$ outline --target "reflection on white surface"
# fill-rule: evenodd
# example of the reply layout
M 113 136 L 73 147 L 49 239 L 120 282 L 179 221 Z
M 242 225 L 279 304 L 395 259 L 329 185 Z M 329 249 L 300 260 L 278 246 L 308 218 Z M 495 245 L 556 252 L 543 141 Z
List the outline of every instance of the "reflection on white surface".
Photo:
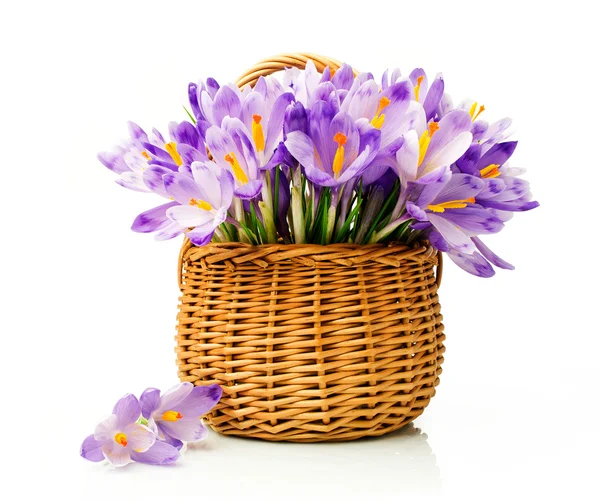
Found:
M 208 477 L 250 487 L 260 481 L 266 485 L 289 489 L 288 499 L 283 498 L 279 501 L 293 501 L 297 498 L 309 501 L 328 501 L 352 500 L 361 496 L 390 496 L 416 492 L 437 491 L 440 487 L 440 473 L 435 456 L 427 441 L 427 435 L 411 423 L 401 430 L 384 436 L 348 442 L 338 442 L 303 444 L 293 443 L 277 443 L 218 435 L 212 432 L 204 442 L 190 445 L 181 462 L 186 469 L 195 470 Z M 311 495 L 311 488 L 318 491 Z
M 114 499 L 115 495 L 135 494 L 140 501 L 206 501 L 210 499 L 221 502 L 259 502 L 263 503 L 312 502 L 399 501 L 405 496 L 438 494 L 441 486 L 440 473 L 435 456 L 427 441 L 427 435 L 411 424 L 401 430 L 384 436 L 354 441 L 304 444 L 271 442 L 220 435 L 211 431 L 204 441 L 189 445 L 176 465 L 169 467 L 158 467 L 134 464 L 118 469 L 81 462 L 81 467 L 86 469 L 87 483 L 81 479 L 78 497 L 81 501 Z M 98 476 L 105 477 L 99 486 Z

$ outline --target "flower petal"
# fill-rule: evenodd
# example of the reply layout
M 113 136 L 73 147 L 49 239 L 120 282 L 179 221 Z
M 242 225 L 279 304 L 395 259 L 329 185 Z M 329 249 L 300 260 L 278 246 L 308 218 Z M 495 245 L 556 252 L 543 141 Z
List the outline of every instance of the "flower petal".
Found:
M 103 453 L 105 458 L 113 465 L 117 467 L 124 466 L 128 464 L 132 461 L 130 455 L 129 450 L 118 445 L 114 442 L 110 443 L 105 443 L 102 448 Z
M 94 438 L 99 441 L 105 442 L 112 441 L 114 436 L 117 431 L 118 427 L 118 420 L 116 414 L 112 414 L 107 417 L 98 423 L 94 432 Z
M 203 440 L 207 435 L 207 430 L 199 417 L 196 417 L 188 419 L 184 417 L 184 418 L 174 422 L 161 422 L 161 426 L 164 430 L 166 434 L 173 438 L 186 442 L 193 442 Z
M 449 221 L 453 223 L 458 227 L 467 231 L 470 233 L 483 234 L 496 233 L 500 231 L 504 226 L 503 222 L 496 216 L 492 212 L 480 207 L 474 206 L 469 206 L 465 208 L 453 209 L 449 209 L 444 212 L 444 217 Z
M 194 180 L 183 174 L 179 173 L 170 173 L 163 176 L 163 181 L 167 194 L 182 205 L 189 205 L 191 199 L 202 199 L 202 193 Z
M 263 183 L 261 180 L 255 179 L 257 180 L 251 180 L 244 185 L 238 188 L 234 191 L 234 195 L 239 198 L 248 200 L 252 199 L 258 195 L 262 189 Z
M 170 220 L 166 217 L 166 211 L 170 208 L 177 205 L 177 202 L 170 202 L 146 211 L 137 216 L 133 223 L 131 228 L 133 232 L 144 233 L 155 232 L 165 227 L 170 224 Z
M 419 152 L 419 140 L 417 132 L 413 130 L 411 130 L 404 135 L 404 142 L 396 154 L 396 163 L 394 167 L 401 181 L 402 188 L 405 188 L 407 182 L 415 180 L 417 175 Z
M 194 388 L 193 384 L 189 382 L 182 382 L 170 388 L 162 395 L 158 409 L 161 413 L 167 410 L 171 410 L 182 402 L 191 392 Z
M 491 164 L 496 164 L 501 166 L 510 158 L 517 146 L 518 141 L 513 141 L 509 142 L 504 142 L 495 145 L 482 155 L 476 168 L 480 170 L 483 169 Z
M 429 213 L 428 216 L 431 223 L 448 243 L 452 247 L 456 249 L 457 251 L 465 253 L 471 253 L 475 251 L 475 246 L 468 236 L 444 217 L 434 213 Z
M 183 233 L 185 229 L 180 226 L 174 222 L 170 222 L 169 224 L 159 230 L 154 236 L 155 240 L 159 241 L 163 241 L 171 239 L 178 236 Z
M 500 268 L 510 270 L 515 270 L 514 266 L 502 259 L 498 256 L 483 243 L 480 239 L 476 237 L 472 237 L 472 239 L 475 244 L 477 248 L 486 259 L 494 265 Z
M 156 388 L 147 388 L 140 396 L 140 401 L 142 416 L 147 419 L 149 419 L 154 411 L 157 409 L 160 403 L 160 390 Z
M 309 136 L 300 131 L 293 131 L 288 133 L 287 138 L 284 143 L 287 149 L 290 153 L 300 164 L 306 168 L 316 169 L 315 164 L 315 146 Z
M 221 207 L 221 188 L 217 176 L 222 170 L 214 163 L 208 163 L 194 162 L 191 166 L 192 175 L 201 193 L 201 199 L 209 203 L 215 208 Z
M 90 461 L 95 462 L 99 462 L 105 460 L 104 455 L 102 451 L 103 441 L 97 440 L 95 439 L 93 434 L 87 437 L 83 442 L 80 451 L 80 455 L 84 458 Z
M 115 173 L 120 174 L 125 172 L 130 171 L 130 169 L 123 159 L 122 155 L 110 152 L 102 152 L 97 154 L 97 158 L 102 164 Z
M 180 457 L 180 452 L 178 448 L 166 442 L 157 440 L 149 449 L 142 453 L 132 452 L 131 455 L 132 460 L 142 463 L 154 465 L 165 465 L 172 464 Z
M 115 405 L 112 412 L 117 418 L 117 428 L 121 429 L 128 425 L 137 421 L 141 414 L 141 408 L 138 399 L 132 394 L 125 394 Z
M 442 74 L 438 74 L 435 79 L 428 91 L 423 103 L 423 107 L 425 111 L 427 121 L 433 118 L 436 112 L 444 92 L 444 82 Z
M 128 446 L 132 451 L 139 452 L 144 452 L 150 448 L 156 441 L 156 437 L 153 431 L 149 428 L 141 424 L 134 423 L 123 428 L 123 433 L 127 436 Z
M 185 416 L 191 416 L 198 417 L 203 416 L 211 410 L 219 401 L 222 395 L 222 388 L 217 384 L 206 386 L 196 386 L 186 398 L 181 403 L 178 410 Z
M 491 265 L 478 253 L 476 252 L 471 255 L 453 250 L 446 253 L 451 260 L 464 270 L 476 276 L 487 278 L 494 276 L 495 272 Z
M 485 186 L 485 182 L 481 179 L 470 175 L 458 173 L 452 175 L 442 190 L 438 194 L 433 201 L 434 204 L 437 204 L 449 201 L 453 201 L 470 199 L 478 195 Z
M 429 153 L 431 149 L 427 153 L 423 162 L 419 168 L 419 172 L 421 176 L 434 170 L 441 166 L 448 166 L 453 163 L 465 153 L 471 144 L 472 140 L 472 134 L 466 131 L 459 134 L 449 142 L 430 155 Z M 435 138 L 437 133 L 432 137 Z
M 168 209 L 167 214 L 168 218 L 177 223 L 181 227 L 185 228 L 201 226 L 213 220 L 213 216 L 211 212 L 199 208 L 195 206 L 185 205 L 178 205 Z

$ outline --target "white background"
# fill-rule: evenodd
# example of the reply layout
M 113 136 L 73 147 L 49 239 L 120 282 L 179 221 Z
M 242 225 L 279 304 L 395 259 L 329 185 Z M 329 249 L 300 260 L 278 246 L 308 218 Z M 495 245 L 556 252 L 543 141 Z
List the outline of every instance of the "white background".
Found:
M 82 501 L 420 501 L 598 501 L 598 400 L 597 355 L 599 350 L 597 229 L 599 108 L 597 27 L 588 2 L 350 1 L 141 2 L 55 2 L 4 2 L 0 21 L 2 174 L 1 321 L 0 499 Z M 177 304 L 176 263 L 180 240 L 160 244 L 128 230 L 135 215 L 154 204 L 151 195 L 130 193 L 114 184 L 114 176 L 94 158 L 126 135 L 126 119 L 165 131 L 168 121 L 184 119 L 188 82 L 214 75 L 223 84 L 260 59 L 282 51 L 321 52 L 380 75 L 386 67 L 400 66 L 405 74 L 418 65 L 431 74 L 443 70 L 447 88 L 457 101 L 469 97 L 485 104 L 488 121 L 511 115 L 519 144 L 513 164 L 525 166 L 541 208 L 515 217 L 501 234 L 486 240 L 495 251 L 518 267 L 514 272 L 502 271 L 489 280 L 468 276 L 448 261 L 440 296 L 448 335 L 446 361 L 437 396 L 412 430 L 370 441 L 330 445 L 276 444 L 212 436 L 204 443 L 189 449 L 174 468 L 133 465 L 121 470 L 86 462 L 77 455 L 82 440 L 125 392 L 140 393 L 146 386 L 168 387 L 177 381 L 173 350 Z

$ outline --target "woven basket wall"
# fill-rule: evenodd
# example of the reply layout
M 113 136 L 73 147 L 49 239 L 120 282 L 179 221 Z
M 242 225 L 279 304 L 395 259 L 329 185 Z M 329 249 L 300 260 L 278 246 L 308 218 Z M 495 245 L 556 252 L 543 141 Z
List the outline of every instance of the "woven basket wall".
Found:
M 217 244 L 197 248 L 186 239 L 181 250 L 179 266 L 181 292 L 176 353 L 180 379 L 197 385 L 220 384 L 224 391 L 220 404 L 206 417 L 208 424 L 219 433 L 265 439 L 304 442 L 354 439 L 366 436 L 377 436 L 399 429 L 420 415 L 435 393 L 443 361 L 444 335 L 437 292 L 441 270 L 441 258 L 430 245 L 273 245 L 251 246 L 239 243 Z M 239 79 L 238 85 L 254 84 L 259 77 L 290 66 L 302 68 L 310 57 L 321 72 L 325 65 L 337 70 L 340 62 L 310 54 L 291 54 L 265 60 Z

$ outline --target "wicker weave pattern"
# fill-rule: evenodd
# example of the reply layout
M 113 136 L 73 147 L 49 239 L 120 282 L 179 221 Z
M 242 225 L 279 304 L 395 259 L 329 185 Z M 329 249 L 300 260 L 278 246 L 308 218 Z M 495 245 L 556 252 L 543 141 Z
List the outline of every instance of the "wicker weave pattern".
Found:
M 444 340 L 434 269 L 438 256 L 430 246 L 380 245 L 266 245 L 254 247 L 237 243 L 213 245 L 197 248 L 186 242 L 181 253 L 181 302 L 178 320 L 177 352 L 180 379 L 198 385 L 218 383 L 225 389 L 221 402 L 207 418 L 213 429 L 225 434 L 248 436 L 271 440 L 308 441 L 343 440 L 382 434 L 398 429 L 420 415 L 434 393 L 443 360 Z

